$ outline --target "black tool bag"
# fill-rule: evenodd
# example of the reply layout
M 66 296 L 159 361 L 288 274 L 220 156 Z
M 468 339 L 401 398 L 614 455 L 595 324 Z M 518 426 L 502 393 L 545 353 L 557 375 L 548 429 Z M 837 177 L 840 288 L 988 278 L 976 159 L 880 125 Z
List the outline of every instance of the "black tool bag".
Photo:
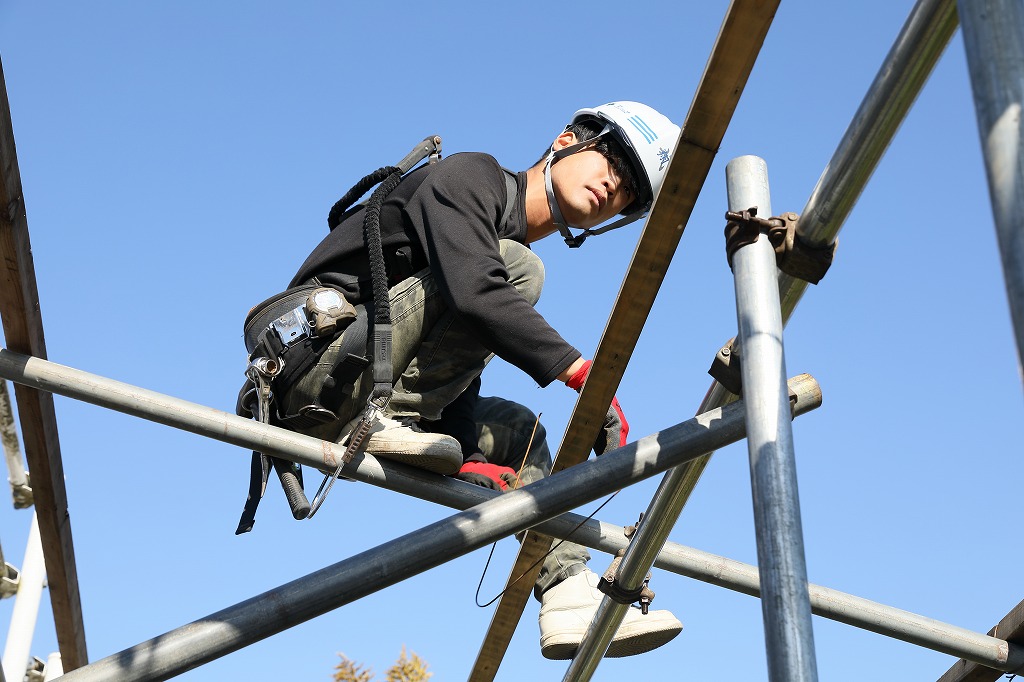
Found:
M 368 314 L 365 305 L 355 306 L 355 316 L 330 336 L 319 336 L 309 333 L 308 319 L 304 328 L 297 317 L 305 317 L 304 303 L 319 284 L 314 283 L 290 289 L 266 300 L 251 310 L 244 323 L 244 338 L 250 361 L 259 358 L 269 358 L 280 364 L 281 370 L 272 380 L 273 399 L 268 422 L 301 433 L 333 422 L 341 429 L 339 410 L 370 361 L 366 358 Z M 250 531 L 254 523 L 256 510 L 265 490 L 271 466 L 277 471 L 294 517 L 301 520 L 309 513 L 310 505 L 304 493 L 301 466 L 253 451 L 249 490 L 236 534 Z M 240 392 L 236 409 L 239 415 L 249 418 L 256 416 L 257 387 L 251 379 L 247 379 Z M 321 362 L 326 354 L 330 362 Z

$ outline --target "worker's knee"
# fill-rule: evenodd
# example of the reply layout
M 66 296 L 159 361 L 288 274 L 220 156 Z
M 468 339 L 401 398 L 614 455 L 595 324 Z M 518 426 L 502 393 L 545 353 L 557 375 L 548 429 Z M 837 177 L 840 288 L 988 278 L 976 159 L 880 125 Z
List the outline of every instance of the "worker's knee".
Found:
M 524 245 L 510 240 L 500 240 L 500 252 L 509 275 L 509 281 L 531 305 L 535 305 L 539 299 L 544 284 L 545 272 L 543 262 L 534 252 Z
M 521 452 L 525 452 L 531 440 L 538 443 L 546 441 L 546 432 L 543 425 L 539 421 L 537 415 L 531 410 L 525 406 L 515 402 L 505 400 L 505 409 L 506 423 L 511 431 L 516 434 L 521 442 L 517 443 L 520 447 Z
M 524 472 L 525 483 L 543 476 L 550 470 L 550 453 L 547 447 L 545 430 L 533 411 L 519 403 L 496 397 L 484 397 L 479 400 L 474 417 L 478 428 L 478 443 L 481 451 L 490 462 L 519 469 L 525 465 L 528 471 Z

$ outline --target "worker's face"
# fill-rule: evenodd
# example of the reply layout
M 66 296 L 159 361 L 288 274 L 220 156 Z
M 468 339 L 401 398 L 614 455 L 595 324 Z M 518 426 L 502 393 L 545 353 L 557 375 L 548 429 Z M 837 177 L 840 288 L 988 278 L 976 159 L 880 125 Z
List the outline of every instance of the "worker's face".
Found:
M 621 178 L 617 175 L 608 159 L 598 151 L 585 148 L 560 159 L 551 166 L 552 185 L 557 203 L 567 224 L 578 228 L 590 228 L 601 224 L 615 216 L 633 201 L 633 195 L 626 190 Z M 575 135 L 566 131 L 555 140 L 554 147 L 556 151 L 577 142 Z

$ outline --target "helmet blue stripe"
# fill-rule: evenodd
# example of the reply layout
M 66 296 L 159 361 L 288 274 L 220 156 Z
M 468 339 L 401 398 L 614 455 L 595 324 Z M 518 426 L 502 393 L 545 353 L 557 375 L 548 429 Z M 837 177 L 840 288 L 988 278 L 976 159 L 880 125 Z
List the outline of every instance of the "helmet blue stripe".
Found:
M 658 138 L 657 134 L 638 116 L 633 116 L 628 119 L 641 134 L 649 144 Z

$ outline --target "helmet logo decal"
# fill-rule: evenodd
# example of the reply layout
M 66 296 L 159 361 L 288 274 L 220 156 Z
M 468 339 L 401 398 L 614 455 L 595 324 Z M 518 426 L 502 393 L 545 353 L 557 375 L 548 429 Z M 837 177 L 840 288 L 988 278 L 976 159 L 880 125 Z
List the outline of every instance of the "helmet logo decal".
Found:
M 660 164 L 658 170 L 660 171 L 664 169 L 665 165 L 669 162 L 670 158 L 670 151 L 666 148 L 663 147 L 658 150 L 657 155 L 660 161 Z
M 649 144 L 658 138 L 658 136 L 639 115 L 635 115 L 628 118 L 627 120 L 636 128 Z

